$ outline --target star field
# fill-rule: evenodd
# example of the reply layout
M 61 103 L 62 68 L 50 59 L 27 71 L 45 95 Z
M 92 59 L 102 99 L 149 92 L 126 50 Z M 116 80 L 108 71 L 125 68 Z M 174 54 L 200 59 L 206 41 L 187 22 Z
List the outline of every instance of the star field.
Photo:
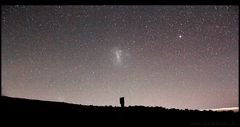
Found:
M 1 20 L 2 38 L 2 94 L 8 96 L 45 100 L 58 101 L 88 105 L 110 105 L 119 106 L 119 97 L 124 96 L 126 101 L 126 105 L 163 106 L 168 108 L 195 109 L 231 107 L 238 106 L 238 81 L 239 21 L 239 10 L 237 6 L 28 6 L 19 5 L 15 6 L 2 6 L 2 16 Z

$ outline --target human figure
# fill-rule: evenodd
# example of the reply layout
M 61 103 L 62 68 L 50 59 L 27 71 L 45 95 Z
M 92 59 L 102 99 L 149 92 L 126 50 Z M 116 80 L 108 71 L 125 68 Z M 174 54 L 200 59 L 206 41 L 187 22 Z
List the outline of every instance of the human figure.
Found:
M 124 106 L 124 97 L 120 97 L 120 102 L 122 109 Z

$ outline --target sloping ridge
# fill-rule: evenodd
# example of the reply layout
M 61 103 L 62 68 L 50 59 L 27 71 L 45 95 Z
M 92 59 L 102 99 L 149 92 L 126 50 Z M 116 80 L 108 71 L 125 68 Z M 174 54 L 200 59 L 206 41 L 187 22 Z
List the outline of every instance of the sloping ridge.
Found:
M 55 122 L 64 122 L 81 124 L 87 121 L 92 121 L 86 123 L 107 123 L 112 122 L 122 124 L 130 123 L 137 124 L 156 124 L 160 125 L 164 124 L 173 125 L 193 125 L 216 124 L 237 125 L 238 123 L 237 119 L 239 112 L 235 113 L 231 111 L 223 112 L 206 111 L 190 110 L 167 109 L 162 107 L 155 107 L 133 106 L 128 107 L 120 108 L 122 107 L 102 106 L 92 106 L 80 105 L 58 102 L 54 102 L 35 100 L 24 99 L 1 96 L 1 112 L 2 116 L 5 116 L 3 120 L 7 120 L 16 121 L 20 120 L 22 121 L 26 120 L 37 121 L 54 121 L 55 118 Z

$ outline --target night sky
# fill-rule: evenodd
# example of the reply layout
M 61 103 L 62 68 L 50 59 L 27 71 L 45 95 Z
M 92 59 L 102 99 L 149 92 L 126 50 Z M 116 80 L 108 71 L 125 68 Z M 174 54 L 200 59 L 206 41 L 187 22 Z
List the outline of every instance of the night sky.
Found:
M 238 73 L 239 27 L 238 6 L 116 6 L 26 6 L 19 5 L 15 6 L 2 6 L 1 29 L 1 40 L 2 94 L 6 96 L 35 99 L 66 102 L 87 105 L 98 105 L 103 106 L 107 105 L 120 106 L 119 98 L 124 95 L 126 105 L 162 106 L 167 108 L 192 109 L 203 109 L 229 107 L 233 107 L 238 106 Z

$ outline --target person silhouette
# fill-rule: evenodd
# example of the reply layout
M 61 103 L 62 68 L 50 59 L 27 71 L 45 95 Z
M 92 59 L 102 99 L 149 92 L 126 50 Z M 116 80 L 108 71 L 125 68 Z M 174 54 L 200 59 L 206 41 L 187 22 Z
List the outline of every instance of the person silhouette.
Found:
M 122 109 L 124 106 L 124 97 L 120 97 L 120 102 Z

